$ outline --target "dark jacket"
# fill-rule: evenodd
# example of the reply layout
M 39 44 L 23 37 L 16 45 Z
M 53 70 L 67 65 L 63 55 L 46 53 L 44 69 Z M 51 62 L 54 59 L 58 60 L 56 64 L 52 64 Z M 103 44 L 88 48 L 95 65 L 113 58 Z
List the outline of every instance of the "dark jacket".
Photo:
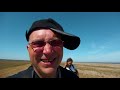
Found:
M 29 68 L 25 70 L 11 76 L 7 77 L 8 78 L 39 78 L 39 77 L 35 72 L 32 66 L 29 67 Z M 79 77 L 70 71 L 65 69 L 66 68 L 64 68 L 60 66 L 59 65 L 59 69 L 61 73 L 61 78 L 79 78 Z
M 65 68 L 66 70 L 68 67 L 69 71 L 70 71 L 76 74 L 77 75 L 78 75 L 78 71 L 76 67 L 75 69 L 75 66 L 73 64 L 69 66 L 66 65 Z M 73 71 L 71 68 L 71 67 L 74 69 Z

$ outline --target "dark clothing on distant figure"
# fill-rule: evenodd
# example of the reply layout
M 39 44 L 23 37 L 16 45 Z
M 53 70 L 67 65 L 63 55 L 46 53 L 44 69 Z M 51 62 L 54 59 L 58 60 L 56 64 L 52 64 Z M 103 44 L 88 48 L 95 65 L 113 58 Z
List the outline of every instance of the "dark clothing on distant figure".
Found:
M 78 74 L 78 72 L 76 68 L 75 68 L 73 64 L 69 66 L 66 65 L 65 68 L 66 69 L 76 74 Z

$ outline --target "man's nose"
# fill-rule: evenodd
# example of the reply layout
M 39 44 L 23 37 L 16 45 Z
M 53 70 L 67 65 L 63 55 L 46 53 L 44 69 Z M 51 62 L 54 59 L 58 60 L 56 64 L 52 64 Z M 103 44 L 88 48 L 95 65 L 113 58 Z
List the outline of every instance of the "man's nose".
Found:
M 44 46 L 43 52 L 44 54 L 48 54 L 52 53 L 52 47 L 49 43 L 45 43 L 47 44 Z

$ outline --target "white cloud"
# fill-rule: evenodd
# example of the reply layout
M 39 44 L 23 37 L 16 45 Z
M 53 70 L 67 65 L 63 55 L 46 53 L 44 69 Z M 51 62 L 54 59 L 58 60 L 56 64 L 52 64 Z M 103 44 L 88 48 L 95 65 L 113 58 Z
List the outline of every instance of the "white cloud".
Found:
M 91 45 L 92 50 L 91 48 L 88 52 L 89 55 L 93 54 L 97 54 L 101 52 L 105 52 L 104 51 L 106 47 L 102 45 L 101 46 L 96 44 L 96 43 L 93 42 Z
M 120 62 L 120 51 L 114 51 L 116 52 L 111 52 L 104 54 L 88 55 L 90 56 L 80 57 L 81 62 L 82 61 L 86 61 L 90 62 L 88 61 L 93 62 Z

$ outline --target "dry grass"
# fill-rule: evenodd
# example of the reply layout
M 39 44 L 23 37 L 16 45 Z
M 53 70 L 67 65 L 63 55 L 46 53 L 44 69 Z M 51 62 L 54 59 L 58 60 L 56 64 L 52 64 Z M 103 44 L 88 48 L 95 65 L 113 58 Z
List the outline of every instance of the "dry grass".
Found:
M 79 72 L 79 77 L 82 78 L 120 78 L 120 64 L 109 64 L 95 63 L 78 63 L 74 65 L 77 67 L 77 68 Z
M 26 65 L 14 66 L 16 67 L 5 68 L 0 70 L 0 78 L 4 78 L 11 75 L 18 73 L 18 72 L 26 69 L 31 65 L 29 64 L 24 64 Z
M 15 60 L 17 61 L 13 60 L 0 60 L 0 78 L 4 78 L 11 75 L 15 74 L 20 71 L 25 70 L 29 65 L 30 67 L 30 62 L 28 61 L 19 61 Z
M 120 78 L 120 64 L 109 64 L 93 63 L 74 63 L 74 64 L 77 69 L 79 73 L 79 77 L 82 78 Z M 20 71 L 24 70 L 30 66 L 30 62 L 28 61 L 6 61 L 0 60 L 0 78 L 4 78 L 8 76 L 12 75 Z M 63 66 L 64 68 L 65 63 L 63 62 L 62 61 L 61 66 Z

